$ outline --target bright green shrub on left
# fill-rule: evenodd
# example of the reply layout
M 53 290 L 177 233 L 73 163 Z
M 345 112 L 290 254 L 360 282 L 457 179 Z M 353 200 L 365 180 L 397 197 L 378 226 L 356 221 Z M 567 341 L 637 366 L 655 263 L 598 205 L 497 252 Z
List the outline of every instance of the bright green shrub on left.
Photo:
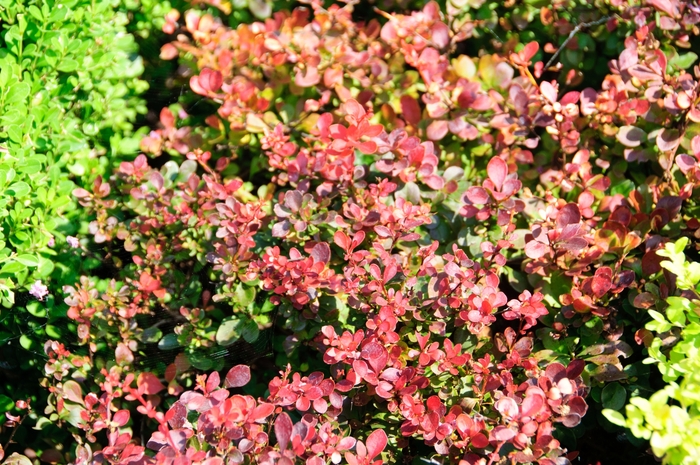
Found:
M 9 309 L 15 302 L 15 293 L 26 291 L 41 299 L 47 291 L 44 287 L 60 261 L 55 259 L 57 252 L 65 250 L 66 237 L 76 232 L 79 225 L 71 217 L 74 207 L 70 194 L 77 185 L 89 185 L 104 172 L 108 163 L 119 164 L 121 154 L 133 153 L 139 146 L 133 135 L 133 123 L 139 113 L 146 113 L 145 103 L 138 97 L 147 87 L 147 83 L 139 79 L 143 69 L 136 42 L 126 31 L 127 15 L 115 11 L 120 2 L 107 0 L 0 0 L 0 303 Z

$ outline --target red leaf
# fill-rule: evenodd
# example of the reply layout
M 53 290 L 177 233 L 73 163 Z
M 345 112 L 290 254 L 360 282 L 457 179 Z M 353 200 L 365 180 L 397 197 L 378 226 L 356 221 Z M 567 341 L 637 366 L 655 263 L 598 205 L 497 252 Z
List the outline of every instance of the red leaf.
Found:
M 250 370 L 249 366 L 245 365 L 238 365 L 230 369 L 226 376 L 225 381 L 225 388 L 235 388 L 244 386 L 250 381 L 251 377 Z
M 585 361 L 581 359 L 575 359 L 570 362 L 566 369 L 566 374 L 568 379 L 574 379 L 581 375 L 585 367 Z
M 112 419 L 112 421 L 116 423 L 119 427 L 125 426 L 127 422 L 128 423 L 130 416 L 130 412 L 127 410 L 118 410 L 114 415 Z
M 334 243 L 339 247 L 345 251 L 348 251 L 351 245 L 351 239 L 342 231 L 338 230 L 334 235 Z
M 213 371 L 208 377 L 206 385 L 206 390 L 207 392 L 211 392 L 218 388 L 220 384 L 220 377 L 218 373 L 219 372 Z
M 500 191 L 507 177 L 508 173 L 508 167 L 506 163 L 502 159 L 498 157 L 494 157 L 489 161 L 487 168 L 487 172 L 490 179 L 494 184 L 499 191 Z
M 562 207 L 559 211 L 556 219 L 556 223 L 558 228 L 563 228 L 568 225 L 573 224 L 579 224 L 581 217 L 580 212 L 577 203 L 570 203 Z
M 533 41 L 528 43 L 519 53 L 524 60 L 526 62 L 530 61 L 532 57 L 536 54 L 539 49 L 539 44 Z
M 419 125 L 421 118 L 421 110 L 417 100 L 407 95 L 402 96 L 400 101 L 401 105 L 402 113 L 404 115 L 404 119 L 409 123 L 413 125 Z
M 141 392 L 145 394 L 150 395 L 156 394 L 166 388 L 160 381 L 157 376 L 152 373 L 148 372 L 140 373 L 137 379 L 137 384 Z
M 277 418 L 274 424 L 275 435 L 279 444 L 280 450 L 284 451 L 289 443 L 293 429 L 293 425 L 292 421 L 288 415 L 283 412 Z
M 384 430 L 379 429 L 372 432 L 368 437 L 366 441 L 367 451 L 369 460 L 372 460 L 379 455 L 383 451 L 387 444 L 388 440 L 387 436 Z
M 490 197 L 488 193 L 483 187 L 473 186 L 468 189 L 465 195 L 468 200 L 474 204 L 480 205 L 484 205 L 489 203 Z

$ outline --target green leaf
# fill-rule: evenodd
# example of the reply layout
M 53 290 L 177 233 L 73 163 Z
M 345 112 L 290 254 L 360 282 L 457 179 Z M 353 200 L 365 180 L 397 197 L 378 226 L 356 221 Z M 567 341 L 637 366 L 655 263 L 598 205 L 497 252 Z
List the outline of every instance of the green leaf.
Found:
M 179 343 L 177 335 L 173 333 L 171 333 L 164 336 L 158 343 L 158 348 L 162 350 L 171 350 L 180 347 L 180 343 Z
M 14 407 L 14 403 L 12 399 L 7 396 L 4 395 L 0 395 L 0 413 L 4 413 L 11 410 Z
M 698 55 L 693 52 L 688 52 L 682 55 L 675 55 L 669 62 L 669 64 L 674 66 L 679 69 L 684 70 L 690 68 L 695 62 L 698 58 Z
M 15 261 L 11 261 L 5 264 L 0 270 L 0 274 L 15 274 L 25 270 L 26 266 L 19 262 Z
M 9 186 L 6 192 L 12 195 L 17 198 L 20 198 L 25 196 L 31 191 L 30 187 L 27 183 L 22 181 L 18 181 Z
M 258 339 L 260 331 L 256 322 L 252 320 L 247 320 L 241 324 L 240 331 L 241 335 L 246 342 L 250 343 L 254 343 Z
M 18 256 L 17 255 L 16 260 L 19 262 L 29 267 L 37 267 L 39 264 L 39 260 L 36 256 L 28 254 L 22 254 Z
M 626 420 L 622 414 L 616 410 L 608 409 L 604 409 L 602 412 L 606 419 L 612 423 L 619 426 L 623 427 L 627 427 Z
M 240 320 L 233 318 L 224 321 L 219 327 L 216 334 L 216 340 L 219 345 L 223 346 L 227 346 L 232 344 L 236 342 L 241 336 L 239 328 L 241 324 Z
M 79 64 L 76 60 L 68 59 L 64 59 L 58 64 L 57 69 L 62 72 L 70 73 L 74 71 L 78 68 Z
M 160 341 L 164 338 L 162 336 L 162 332 L 157 326 L 153 326 L 144 330 L 141 336 L 141 341 L 145 343 L 155 343 Z
M 625 388 L 620 384 L 615 382 L 608 385 L 604 388 L 601 395 L 601 399 L 603 407 L 608 409 L 617 410 L 621 409 L 625 404 L 627 394 Z
M 251 304 L 255 298 L 256 292 L 255 288 L 243 285 L 242 283 L 239 283 L 236 288 L 234 293 L 235 297 L 235 303 L 239 306 L 244 308 Z

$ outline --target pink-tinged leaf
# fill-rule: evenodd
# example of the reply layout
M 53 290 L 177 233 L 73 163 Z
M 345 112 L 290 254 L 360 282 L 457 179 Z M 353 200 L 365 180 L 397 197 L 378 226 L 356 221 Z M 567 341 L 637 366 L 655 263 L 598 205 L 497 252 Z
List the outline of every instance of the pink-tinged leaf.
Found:
M 496 187 L 496 189 L 500 191 L 507 177 L 508 173 L 508 167 L 506 163 L 502 159 L 498 157 L 493 157 L 489 162 L 487 166 L 487 172 L 489 179 L 493 182 Z
M 171 60 L 177 57 L 179 53 L 177 48 L 173 44 L 168 43 L 163 45 L 160 52 L 160 58 L 163 60 Z
M 503 397 L 497 401 L 494 406 L 497 411 L 500 412 L 503 417 L 513 419 L 518 417 L 519 413 L 519 409 L 517 404 L 513 398 L 509 397 Z
M 700 135 L 696 136 L 694 136 L 691 141 L 691 150 L 692 150 L 695 157 L 700 159 Z
M 540 84 L 540 91 L 543 96 L 551 103 L 557 103 L 558 91 L 549 81 L 545 81 Z
M 367 154 L 372 154 L 376 152 L 378 148 L 377 143 L 373 141 L 367 141 L 361 143 L 357 145 L 357 149 L 361 151 L 362 153 Z
M 545 403 L 544 393 L 542 391 L 539 387 L 529 387 L 526 393 L 526 396 L 523 400 L 521 407 L 522 415 L 531 417 L 536 416 L 540 412 L 543 407 Z
M 509 428 L 502 425 L 498 425 L 494 429 L 490 431 L 489 436 L 490 441 L 495 442 L 506 442 L 510 440 L 516 436 L 516 432 Z
M 680 138 L 679 131 L 675 129 L 664 128 L 661 132 L 656 139 L 656 143 L 659 149 L 664 152 L 668 152 L 672 151 L 676 149 L 680 143 Z
M 81 386 L 77 382 L 73 380 L 69 380 L 63 383 L 63 397 L 75 403 L 80 404 L 84 404 L 82 390 Z
M 525 252 L 527 256 L 532 259 L 538 259 L 542 257 L 547 253 L 548 247 L 544 244 L 538 241 L 532 240 L 525 245 Z
M 641 129 L 630 125 L 620 127 L 616 137 L 618 141 L 627 147 L 638 147 L 642 142 L 646 140 L 647 134 Z
M 621 54 L 618 61 L 618 66 L 620 70 L 626 70 L 630 68 L 638 63 L 638 53 L 635 46 L 635 48 L 626 48 Z
M 127 424 L 130 418 L 130 412 L 127 410 L 122 409 L 116 412 L 111 420 L 115 423 L 120 427 L 122 427 Z
M 581 216 L 577 203 L 569 203 L 560 209 L 557 215 L 556 219 L 556 223 L 558 228 L 563 228 L 567 225 L 573 224 L 577 224 L 580 222 Z
M 372 460 L 379 455 L 383 451 L 387 444 L 388 438 L 384 430 L 379 429 L 374 431 L 368 436 L 366 441 L 367 453 L 369 460 Z
M 150 179 L 150 181 L 153 186 L 159 191 L 163 188 L 164 184 L 164 178 L 159 172 L 155 171 L 151 174 Z
M 166 388 L 160 381 L 157 376 L 152 373 L 148 372 L 144 372 L 138 375 L 137 384 L 141 392 L 148 395 L 152 395 L 156 394 Z
M 539 49 L 539 44 L 533 41 L 526 44 L 524 48 L 519 53 L 526 62 L 532 59 Z
M 190 80 L 190 86 L 194 92 L 203 95 L 216 92 L 220 89 L 223 83 L 223 79 L 221 73 L 218 71 L 212 70 L 204 67 L 198 76 L 192 76 Z
M 320 242 L 315 245 L 312 250 L 310 254 L 314 261 L 314 263 L 322 263 L 326 264 L 330 262 L 331 253 L 330 248 L 328 244 L 324 242 Z
M 265 419 L 273 413 L 274 413 L 275 407 L 273 404 L 267 403 L 262 403 L 255 408 L 252 413 L 251 417 L 254 421 L 258 422 Z
M 170 427 L 175 429 L 180 428 L 185 424 L 187 413 L 187 409 L 184 404 L 180 401 L 173 403 L 171 408 L 167 411 L 165 416 L 165 420 L 169 423 Z
M 289 443 L 292 434 L 293 428 L 293 424 L 290 418 L 287 413 L 283 412 L 284 413 L 279 414 L 274 424 L 274 431 L 281 451 L 285 451 Z
M 565 93 L 560 100 L 560 104 L 563 106 L 570 104 L 574 104 L 578 103 L 581 94 L 577 91 L 572 91 Z
M 87 198 L 91 196 L 91 194 L 86 190 L 82 188 L 75 188 L 72 193 L 74 197 L 81 198 Z
M 597 93 L 594 89 L 590 88 L 586 88 L 581 92 L 580 99 L 581 114 L 585 116 L 589 116 L 593 114 L 597 111 L 595 104 L 597 97 Z
M 120 365 L 127 365 L 133 362 L 134 358 L 132 351 L 129 349 L 127 345 L 123 343 L 119 343 L 115 351 L 115 361 Z
M 656 9 L 666 13 L 667 14 L 672 17 L 675 17 L 679 15 L 678 9 L 671 0 L 647 0 L 648 4 L 652 5 Z
M 435 120 L 430 124 L 426 130 L 427 137 L 431 140 L 438 141 L 445 137 L 449 130 L 448 122 L 444 120 Z
M 490 197 L 488 193 L 484 188 L 475 186 L 471 187 L 466 191 L 465 196 L 471 203 L 478 205 L 484 205 L 489 203 Z
M 392 237 L 393 235 L 390 229 L 385 226 L 378 225 L 374 227 L 374 231 L 378 234 L 378 236 L 385 238 Z
M 434 44 L 438 49 L 442 49 L 446 47 L 450 42 L 449 29 L 444 23 L 438 21 L 434 23 L 431 29 L 431 38 Z
M 251 375 L 249 366 L 245 365 L 238 365 L 230 369 L 226 376 L 225 381 L 225 388 L 235 388 L 244 386 L 251 380 Z
M 405 95 L 400 98 L 401 110 L 404 118 L 409 124 L 414 125 L 418 125 L 421 120 L 421 110 L 417 100 L 407 95 Z
M 319 73 L 317 68 L 309 66 L 306 69 L 305 73 L 300 70 L 296 72 L 295 79 L 295 84 L 300 87 L 311 87 L 317 85 L 321 81 L 321 77 Z
M 285 194 L 285 204 L 291 211 L 296 212 L 300 210 L 302 206 L 303 198 L 302 193 L 296 189 L 292 191 L 287 191 Z
M 220 377 L 218 373 L 219 372 L 214 371 L 208 376 L 206 384 L 206 388 L 207 392 L 211 392 L 218 388 L 220 384 Z
M 334 243 L 339 247 L 345 251 L 349 250 L 352 243 L 350 238 L 342 231 L 338 230 L 334 235 Z
M 696 159 L 686 154 L 681 154 L 676 157 L 676 163 L 684 174 L 685 174 L 690 170 L 696 166 Z

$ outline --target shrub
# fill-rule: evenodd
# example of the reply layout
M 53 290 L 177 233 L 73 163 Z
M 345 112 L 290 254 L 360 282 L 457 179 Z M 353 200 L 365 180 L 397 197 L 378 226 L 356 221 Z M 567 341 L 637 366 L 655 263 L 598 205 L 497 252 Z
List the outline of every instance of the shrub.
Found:
M 43 451 L 57 461 L 127 463 L 374 463 L 422 460 L 468 464 L 518 463 L 565 464 L 577 456 L 570 445 L 586 431 L 581 418 L 602 407 L 619 425 L 640 417 L 633 408 L 644 402 L 638 394 L 655 382 L 635 347 L 650 336 L 642 328 L 665 333 L 668 325 L 684 323 L 689 305 L 674 299 L 672 270 L 681 282 L 693 282 L 670 242 L 698 236 L 696 188 L 700 148 L 696 54 L 681 51 L 695 43 L 699 15 L 692 4 L 655 1 L 639 6 L 621 2 L 494 5 L 449 1 L 444 12 L 433 2 L 411 12 L 362 11 L 351 4 L 323 6 L 319 1 L 245 25 L 229 18 L 227 5 L 213 2 L 166 16 L 162 29 L 176 35 L 160 49 L 162 59 L 179 60 L 174 82 L 188 82 L 190 90 L 175 104 L 158 110 L 159 122 L 140 142 L 143 153 L 71 191 L 89 225 L 82 239 L 92 254 L 104 250 L 110 273 L 86 271 L 63 288 L 66 316 L 76 324 L 77 345 L 47 341 L 44 385 L 50 394 L 43 416 L 28 404 L 39 428 L 57 425 L 73 434 L 77 448 Z M 668 360 L 657 341 L 648 347 L 668 382 L 676 378 L 687 346 L 681 341 Z M 265 345 L 271 331 L 274 361 L 232 360 L 218 355 Z M 651 446 L 659 456 L 677 444 L 657 431 Z M 659 428 L 636 423 L 632 433 L 649 438 Z M 632 393 L 629 421 L 610 411 L 621 409 Z M 666 316 L 648 309 L 670 303 Z M 664 250 L 675 251 L 670 265 L 662 262 Z

